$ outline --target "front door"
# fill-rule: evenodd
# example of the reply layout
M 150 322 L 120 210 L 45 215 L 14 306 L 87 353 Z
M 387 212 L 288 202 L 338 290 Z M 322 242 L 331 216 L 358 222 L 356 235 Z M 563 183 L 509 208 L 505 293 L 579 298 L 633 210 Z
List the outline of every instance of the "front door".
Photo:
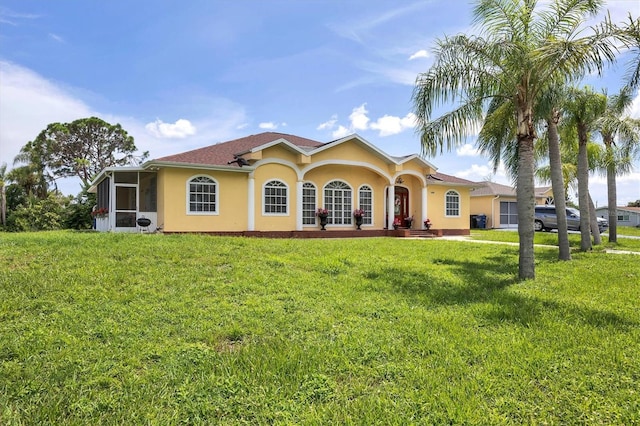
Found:
M 394 222 L 400 222 L 401 226 L 405 226 L 405 218 L 409 216 L 409 192 L 407 188 L 403 187 L 396 186 L 394 190 L 395 191 L 394 210 Z

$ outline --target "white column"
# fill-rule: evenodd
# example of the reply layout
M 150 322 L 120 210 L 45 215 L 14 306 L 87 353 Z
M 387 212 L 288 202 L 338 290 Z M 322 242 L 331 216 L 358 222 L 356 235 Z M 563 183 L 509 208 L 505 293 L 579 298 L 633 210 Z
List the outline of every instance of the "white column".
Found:
M 394 215 L 395 190 L 393 183 L 388 188 L 387 212 L 387 229 L 393 229 Z
M 299 231 L 303 230 L 302 216 L 303 204 L 303 182 L 299 180 L 296 183 L 296 210 L 295 208 L 296 216 L 296 230 Z
M 255 179 L 253 175 L 254 174 L 250 174 L 248 180 L 248 216 L 247 231 L 255 231 Z
M 421 194 L 422 212 L 423 216 L 420 220 L 424 226 L 424 221 L 428 218 L 427 205 L 427 191 L 428 189 L 426 185 L 422 188 Z

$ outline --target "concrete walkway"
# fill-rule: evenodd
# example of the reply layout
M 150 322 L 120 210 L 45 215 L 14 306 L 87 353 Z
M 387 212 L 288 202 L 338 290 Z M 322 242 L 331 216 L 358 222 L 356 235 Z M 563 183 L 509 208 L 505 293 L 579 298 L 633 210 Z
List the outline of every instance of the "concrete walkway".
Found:
M 444 236 L 437 239 L 440 239 L 458 241 L 462 241 L 475 243 L 494 244 L 498 244 L 515 246 L 519 246 L 519 243 L 515 242 L 507 242 L 484 240 L 476 240 L 469 236 Z M 603 252 L 613 254 L 627 254 L 640 255 L 640 252 L 631 251 L 625 250 L 605 249 Z M 552 245 L 535 244 L 535 247 L 550 248 L 557 249 L 559 246 Z

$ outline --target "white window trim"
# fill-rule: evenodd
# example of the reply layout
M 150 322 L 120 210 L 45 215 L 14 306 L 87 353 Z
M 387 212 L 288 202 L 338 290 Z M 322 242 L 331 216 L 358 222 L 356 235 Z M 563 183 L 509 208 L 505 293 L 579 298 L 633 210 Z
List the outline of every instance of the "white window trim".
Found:
M 302 200 L 302 204 L 304 204 L 304 184 L 308 184 L 313 185 L 315 193 L 314 202 L 315 206 L 314 210 L 314 214 L 315 216 L 315 211 L 319 208 L 318 203 L 318 191 L 319 193 L 318 185 L 311 181 L 304 181 L 303 183 Z M 312 224 L 307 224 L 303 223 L 302 226 L 305 227 L 317 227 L 318 225 L 317 217 L 313 216 L 315 217 L 314 223 Z
M 199 175 L 194 175 L 188 178 L 186 182 L 186 215 L 203 216 L 214 216 L 219 215 L 220 205 L 220 186 L 217 180 L 213 177 L 209 175 L 201 174 L 197 174 Z M 215 192 L 216 199 L 215 206 L 215 210 L 207 212 L 197 212 L 190 211 L 190 185 L 192 180 L 199 177 L 204 177 L 212 180 L 215 186 L 216 191 Z
M 290 212 L 291 208 L 290 204 L 291 194 L 289 185 L 284 181 L 280 179 L 267 179 L 262 186 L 261 196 L 262 212 L 262 216 L 272 216 L 285 217 L 290 216 Z M 287 193 L 286 194 L 286 207 L 287 213 L 278 213 L 266 212 L 265 193 L 266 187 L 269 182 L 277 182 L 282 183 L 286 189 Z
M 374 212 L 375 201 L 374 200 L 374 193 L 373 186 L 369 184 L 365 183 L 358 188 L 358 206 L 354 208 L 357 209 L 361 208 L 360 192 L 363 186 L 364 187 L 365 186 L 369 188 L 371 196 L 371 207 L 370 205 L 371 211 L 370 210 L 371 217 L 371 223 L 369 224 L 363 222 L 362 226 L 370 227 L 374 225 L 375 221 Z
M 445 217 L 455 218 L 460 217 L 461 217 L 461 200 L 460 193 L 454 189 L 450 189 L 445 192 L 444 197 L 444 210 Z M 450 192 L 454 192 L 456 195 L 458 199 L 458 204 L 457 209 L 458 213 L 457 215 L 453 215 L 447 214 L 447 196 Z
M 350 217 L 351 223 L 347 224 L 340 224 L 330 223 L 329 226 L 334 227 L 338 227 L 351 228 L 354 226 L 355 220 L 353 217 L 353 209 L 355 209 L 354 204 L 354 192 L 353 188 L 349 183 L 344 180 L 340 179 L 333 179 L 326 183 L 322 188 L 322 197 L 323 203 L 322 207 L 327 208 L 325 197 L 325 191 L 327 187 L 330 183 L 336 182 L 340 182 L 345 184 L 351 192 L 351 206 Z

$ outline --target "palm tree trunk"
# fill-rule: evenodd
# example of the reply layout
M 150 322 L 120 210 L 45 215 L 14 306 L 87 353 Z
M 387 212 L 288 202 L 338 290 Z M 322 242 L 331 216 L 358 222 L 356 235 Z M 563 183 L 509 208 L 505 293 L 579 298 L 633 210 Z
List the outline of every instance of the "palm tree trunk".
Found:
M 584 126 L 578 125 L 579 144 L 578 153 L 578 168 L 577 172 L 578 188 L 578 196 L 580 215 L 581 249 L 583 251 L 591 250 L 590 222 L 589 217 L 588 173 L 587 136 Z
M 4 184 L 1 188 L 0 193 L 0 219 L 3 226 L 6 225 L 6 190 Z
M 589 193 L 588 198 L 589 204 L 590 226 L 591 232 L 593 236 L 593 245 L 601 245 L 601 237 L 597 221 L 595 206 L 591 197 Z
M 608 222 L 609 220 L 608 239 L 609 242 L 617 242 L 617 199 L 616 174 L 615 165 L 612 164 L 607 166 L 607 179 L 608 211 Z
M 551 117 L 547 120 L 548 126 L 548 145 L 551 181 L 557 218 L 558 230 L 559 260 L 571 260 L 571 256 L 568 233 L 566 210 L 566 196 L 562 170 L 562 164 L 559 143 L 558 129 L 559 113 L 555 108 Z
M 534 238 L 534 209 L 535 203 L 534 180 L 534 161 L 533 136 L 519 137 L 518 146 L 518 163 L 517 186 L 516 190 L 517 196 L 518 225 L 519 241 L 519 280 L 535 279 Z

